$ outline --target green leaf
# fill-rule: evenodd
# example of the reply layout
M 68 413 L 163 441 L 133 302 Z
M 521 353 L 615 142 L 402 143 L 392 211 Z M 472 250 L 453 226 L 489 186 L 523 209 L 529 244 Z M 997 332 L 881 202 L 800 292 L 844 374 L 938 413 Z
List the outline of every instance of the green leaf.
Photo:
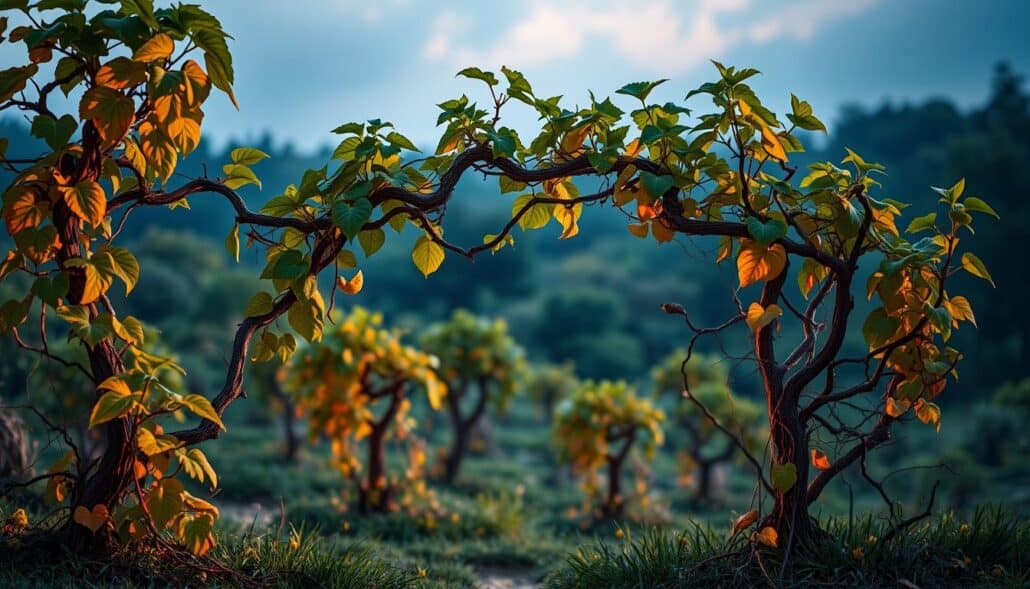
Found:
M 909 225 L 906 231 L 909 233 L 917 233 L 921 231 L 935 229 L 936 213 L 931 212 L 929 214 L 915 218 Z
M 496 86 L 499 82 L 495 75 L 491 72 L 487 72 L 475 67 L 469 67 L 458 72 L 457 76 L 463 76 L 468 78 L 482 80 L 490 86 Z
M 764 223 L 756 217 L 748 217 L 747 222 L 748 232 L 754 240 L 764 246 L 767 246 L 786 235 L 787 231 L 787 226 L 785 222 L 779 219 L 774 218 Z
M 239 147 L 234 149 L 230 153 L 230 158 L 233 163 L 245 166 L 250 166 L 256 164 L 270 156 L 266 153 L 256 148 L 244 147 Z
M 295 280 L 307 274 L 310 268 L 310 261 L 301 251 L 292 249 L 284 251 L 268 262 L 261 275 L 261 279 L 286 280 Z
M 331 131 L 335 134 L 352 134 L 360 136 L 364 131 L 364 124 L 362 123 L 350 122 L 337 127 Z
M 416 152 L 420 151 L 409 139 L 400 133 L 396 132 L 390 132 L 386 137 L 387 142 L 394 146 Z
M 442 247 L 427 236 L 424 235 L 417 239 L 411 254 L 412 259 L 417 268 L 427 277 L 438 269 L 442 263 L 445 257 L 445 253 Z
M 238 264 L 240 260 L 240 249 L 239 226 L 237 223 L 227 236 L 225 240 L 225 247 L 228 252 Z
M 864 321 L 862 331 L 866 342 L 872 348 L 876 348 L 888 342 L 896 332 L 900 324 L 898 319 L 889 316 L 883 307 L 879 307 L 871 312 Z
M 248 166 L 241 164 L 226 164 L 223 168 L 226 177 L 223 184 L 229 188 L 235 190 L 247 184 L 254 184 L 261 188 L 261 182 L 254 172 Z
M 532 89 L 528 81 L 522 73 L 502 66 L 502 72 L 510 84 L 507 91 L 508 95 L 531 106 L 535 106 L 535 102 L 532 97 Z
M 640 177 L 642 186 L 647 193 L 654 199 L 661 199 L 666 192 L 675 185 L 675 181 L 672 176 L 666 175 L 659 176 L 648 172 L 641 172 Z
M 520 227 L 524 230 L 538 229 L 547 225 L 552 218 L 553 204 L 547 203 L 535 203 L 520 217 L 518 222 Z M 517 215 L 532 199 L 535 196 L 531 194 L 520 195 L 513 203 L 512 208 L 512 216 Z
M 776 491 L 780 493 L 787 493 L 796 483 L 798 478 L 796 465 L 792 462 L 788 462 L 783 464 L 773 464 L 771 468 L 771 477 L 773 486 Z
M 45 140 L 48 146 L 53 150 L 58 150 L 68 143 L 71 137 L 77 129 L 78 123 L 72 116 L 65 114 L 61 118 L 56 120 L 52 117 L 47 115 L 37 115 L 33 120 L 31 128 L 31 134 Z
M 35 280 L 31 288 L 31 293 L 50 306 L 55 308 L 59 306 L 61 299 L 67 295 L 70 284 L 69 274 L 66 272 L 59 272 L 53 278 L 45 277 L 40 277 Z
M 100 247 L 89 262 L 109 281 L 112 277 L 118 277 L 123 281 L 126 287 L 126 295 L 130 294 L 138 282 L 140 274 L 140 266 L 134 255 L 128 249 L 106 245 Z
M 313 297 L 306 300 L 297 301 L 290 309 L 287 314 L 288 323 L 299 335 L 309 342 L 315 342 L 321 338 L 324 320 L 320 294 L 316 292 Z
M 102 395 L 92 409 L 89 420 L 89 427 L 93 427 L 123 416 L 127 414 L 133 407 L 136 401 L 132 395 L 120 390 L 111 390 Z
M 385 242 L 385 232 L 380 228 L 370 230 L 362 231 L 358 233 L 358 241 L 366 257 L 370 257 L 378 251 Z
M 222 430 L 226 429 L 220 417 L 206 397 L 196 394 L 189 394 L 182 397 L 181 404 L 199 417 L 209 420 L 219 426 Z
M 269 313 L 273 310 L 274 302 L 273 296 L 263 291 L 255 294 L 248 303 L 244 311 L 245 317 L 255 317 L 264 315 Z
M 655 87 L 667 81 L 667 78 L 650 82 L 638 82 L 628 84 L 617 90 L 616 93 L 631 96 L 643 102 Z
M 999 219 L 1001 218 L 994 209 L 985 201 L 977 197 L 968 197 L 963 201 L 966 211 L 973 211 L 987 214 Z
M 972 253 L 966 251 L 961 258 L 961 266 L 968 272 L 991 283 L 992 286 L 996 286 L 992 278 L 985 265 L 979 257 Z
M 366 198 L 359 198 L 349 203 L 343 200 L 337 202 L 332 206 L 331 214 L 333 221 L 343 232 L 350 239 L 359 233 L 364 225 L 370 218 L 372 214 L 372 203 Z

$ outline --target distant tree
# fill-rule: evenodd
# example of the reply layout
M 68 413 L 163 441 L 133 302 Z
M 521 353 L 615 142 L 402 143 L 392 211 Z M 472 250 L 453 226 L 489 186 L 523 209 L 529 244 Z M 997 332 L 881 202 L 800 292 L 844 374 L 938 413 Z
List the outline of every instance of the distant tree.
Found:
M 403 439 L 410 436 L 416 422 L 410 414 L 412 389 L 424 391 L 434 409 L 439 407 L 447 389 L 435 374 L 436 358 L 412 347 L 403 345 L 398 332 L 384 328 L 382 316 L 356 306 L 348 315 L 336 317 L 334 327 L 325 334 L 320 344 L 302 348 L 289 366 L 285 387 L 308 416 L 312 437 L 323 435 L 330 440 L 334 464 L 344 476 L 359 480 L 358 507 L 363 512 L 383 512 L 395 508 L 394 495 L 398 489 L 397 481 L 390 482 L 386 459 L 386 443 L 389 438 Z M 367 460 L 362 464 L 357 447 L 364 440 L 367 445 Z
M 506 322 L 500 319 L 492 320 L 477 317 L 464 310 L 457 310 L 448 321 L 433 324 L 426 329 L 420 340 L 423 350 L 439 358 L 439 375 L 447 383 L 448 393 L 444 400 L 452 427 L 452 446 L 444 461 L 445 471 L 444 476 L 447 483 L 454 483 L 457 479 L 463 459 L 467 453 L 473 429 L 486 413 L 488 406 L 492 404 L 497 411 L 503 411 L 518 387 L 517 377 L 524 368 L 524 351 L 509 334 Z
M 567 362 L 562 364 L 533 364 L 530 368 L 524 382 L 525 390 L 532 399 L 539 402 L 544 418 L 548 421 L 552 421 L 554 409 L 557 403 L 569 396 L 578 385 L 574 364 Z
M 685 474 L 695 485 L 695 501 L 711 502 L 713 471 L 717 465 L 729 462 L 740 455 L 740 449 L 717 429 L 716 422 L 706 417 L 696 403 L 682 397 L 684 374 L 689 383 L 691 394 L 707 408 L 718 422 L 736 434 L 750 448 L 755 450 L 762 435 L 756 422 L 762 409 L 752 401 L 733 394 L 729 385 L 729 374 L 720 358 L 695 354 L 684 365 L 687 349 L 676 349 L 651 370 L 654 391 L 659 398 L 672 400 L 673 408 L 669 412 L 673 421 L 688 434 L 690 444 L 686 451 Z
M 624 381 L 587 381 L 577 387 L 571 395 L 560 402 L 555 415 L 554 436 L 561 460 L 571 465 L 574 473 L 591 476 L 600 469 L 607 468 L 607 488 L 605 497 L 599 507 L 604 517 L 618 517 L 624 513 L 625 501 L 622 484 L 623 467 L 630 453 L 640 441 L 646 456 L 653 457 L 657 446 L 663 444 L 664 436 L 661 426 L 665 417 L 664 412 L 656 407 L 650 399 L 639 397 L 634 389 Z

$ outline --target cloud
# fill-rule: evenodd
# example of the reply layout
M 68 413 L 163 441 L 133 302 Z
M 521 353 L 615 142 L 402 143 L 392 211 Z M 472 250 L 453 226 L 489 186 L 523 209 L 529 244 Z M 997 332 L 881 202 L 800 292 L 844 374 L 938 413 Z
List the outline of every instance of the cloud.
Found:
M 823 24 L 863 12 L 882 0 L 854 0 L 847 2 L 826 2 L 819 0 L 797 0 L 772 12 L 752 0 L 697 0 L 690 2 L 672 2 L 668 0 L 640 0 L 633 2 L 610 0 L 547 2 L 532 0 L 521 12 L 522 16 L 499 34 L 486 41 L 485 46 L 479 47 L 454 42 L 471 23 L 457 26 L 451 17 L 438 19 L 424 51 L 426 58 L 433 61 L 448 61 L 455 65 L 476 64 L 491 68 L 505 63 L 514 67 L 541 66 L 584 55 L 587 50 L 600 46 L 600 59 L 619 59 L 632 65 L 670 74 L 682 73 L 741 44 L 762 45 L 783 39 L 808 40 Z

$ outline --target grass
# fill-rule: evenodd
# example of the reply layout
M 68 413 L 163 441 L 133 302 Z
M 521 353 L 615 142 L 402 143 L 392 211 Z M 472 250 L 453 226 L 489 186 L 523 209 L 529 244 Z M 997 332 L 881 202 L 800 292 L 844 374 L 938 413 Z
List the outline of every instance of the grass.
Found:
M 16 548 L 11 542 L 0 549 L 0 587 L 15 589 L 40 589 L 56 587 L 112 588 L 219 587 L 253 586 L 283 588 L 331 587 L 345 589 L 398 589 L 420 586 L 416 567 L 402 567 L 381 557 L 368 545 L 327 540 L 317 534 L 300 534 L 298 544 L 292 545 L 270 532 L 260 535 L 238 531 L 218 535 L 222 542 L 204 559 L 198 560 L 183 554 L 169 554 L 166 549 L 151 550 L 143 546 L 134 546 L 117 554 L 111 560 L 95 561 L 69 553 Z
M 139 549 L 102 564 L 66 554 L 37 554 L 0 545 L 0 587 L 97 587 L 234 586 L 247 581 L 275 587 L 416 587 L 422 589 L 450 589 L 476 586 L 486 571 L 505 570 L 524 579 L 546 579 L 551 588 L 624 587 L 761 586 L 770 584 L 747 550 L 734 558 L 718 556 L 748 546 L 741 540 L 728 546 L 726 532 L 736 510 L 750 502 L 753 480 L 745 467 L 729 465 L 715 504 L 698 504 L 690 499 L 690 491 L 676 486 L 674 442 L 651 464 L 649 492 L 656 493 L 653 504 L 633 510 L 647 522 L 596 522 L 585 512 L 583 491 L 549 452 L 550 430 L 537 416 L 518 414 L 496 422 L 494 445 L 487 453 L 468 457 L 457 486 L 429 483 L 438 501 L 433 520 L 401 513 L 361 516 L 341 505 L 342 491 L 352 485 L 328 466 L 326 445 L 307 445 L 296 464 L 280 459 L 282 443 L 267 426 L 235 423 L 221 440 L 204 448 L 220 476 L 220 490 L 212 499 L 226 514 L 212 557 L 241 576 L 231 578 L 213 571 L 202 577 Z M 920 587 L 1029 586 L 1028 565 L 1018 548 L 1030 545 L 1030 526 L 1026 522 L 1026 465 L 1016 460 L 1011 483 L 992 478 L 989 497 L 1003 498 L 1014 513 L 985 509 L 961 511 L 969 528 L 957 516 L 941 516 L 910 528 L 887 545 L 867 540 L 883 535 L 884 524 L 872 518 L 823 520 L 833 540 L 817 547 L 804 564 L 796 565 L 781 586 L 845 586 L 898 587 L 902 580 Z M 872 494 L 850 496 L 846 487 L 828 489 L 820 506 L 824 513 L 877 512 L 879 498 Z M 267 520 L 278 527 L 280 500 L 285 508 L 285 521 L 307 531 L 300 546 L 290 549 L 286 530 L 266 531 Z M 921 506 L 917 478 L 896 477 L 891 482 L 910 507 Z M 29 494 L 11 503 L 0 500 L 0 521 L 12 506 L 30 507 L 30 520 L 38 523 L 42 505 Z M 230 512 L 251 524 L 252 503 L 259 503 L 266 519 L 255 518 L 251 528 L 230 524 Z M 775 552 L 762 551 L 760 560 L 775 581 L 780 567 Z M 927 445 L 918 433 L 898 443 L 915 450 Z M 904 464 L 871 462 L 873 470 L 888 472 Z M 446 430 L 437 429 L 434 449 L 446 444 Z M 944 501 L 961 507 L 956 494 L 941 492 Z M 189 487 L 198 496 L 210 498 L 210 491 L 198 485 Z M 965 505 L 984 500 L 984 495 L 969 495 Z M 941 457 L 931 453 L 920 462 L 940 461 Z M 964 472 L 953 477 L 970 486 Z M 926 471 L 926 476 L 948 474 Z
M 904 530 L 887 543 L 878 540 L 886 531 L 886 524 L 869 516 L 857 522 L 833 518 L 822 523 L 830 538 L 815 546 L 803 559 L 797 559 L 783 578 L 778 577 L 782 563 L 775 550 L 752 551 L 738 541 L 732 546 L 724 533 L 700 525 L 678 536 L 655 528 L 635 538 L 629 533 L 622 542 L 603 541 L 581 548 L 548 578 L 548 589 L 590 589 L 598 587 L 665 589 L 710 585 L 721 587 L 955 587 L 1026 587 L 1030 581 L 1030 524 L 997 507 L 977 507 L 970 521 L 964 522 L 947 513 Z

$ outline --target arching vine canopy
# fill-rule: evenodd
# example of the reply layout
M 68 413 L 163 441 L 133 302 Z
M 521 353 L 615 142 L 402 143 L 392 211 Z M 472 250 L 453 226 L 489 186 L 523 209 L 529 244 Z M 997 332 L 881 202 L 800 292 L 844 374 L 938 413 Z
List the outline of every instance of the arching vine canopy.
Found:
M 214 86 L 234 101 L 232 61 L 219 20 L 193 4 L 154 9 L 149 2 L 5 1 L 0 30 L 27 50 L 23 63 L 0 71 L 0 111 L 23 113 L 49 148 L 38 157 L 1 163 L 18 174 L 3 194 L 3 219 L 14 244 L 0 266 L 0 278 L 23 285 L 20 296 L 0 305 L 0 330 L 34 352 L 53 357 L 48 341 L 70 332 L 88 351 L 86 371 L 98 387 L 93 424 L 103 429 L 107 449 L 98 463 L 72 460 L 51 474 L 68 483 L 69 542 L 82 549 L 110 546 L 115 528 L 133 534 L 170 528 L 198 554 L 210 548 L 215 508 L 187 494 L 175 478 L 158 478 L 173 455 L 191 475 L 214 482 L 213 472 L 195 445 L 218 436 L 223 411 L 242 394 L 243 365 L 249 357 L 288 356 L 295 345 L 290 330 L 310 342 L 322 338 L 327 295 L 315 280 L 324 270 L 355 267 L 357 249 L 371 257 L 392 231 L 412 225 L 421 233 L 412 250 L 413 261 L 427 276 L 439 267 L 448 252 L 468 257 L 513 243 L 515 231 L 558 225 L 561 239 L 576 236 L 584 204 L 618 207 L 632 218 L 630 233 L 662 243 L 680 236 L 713 236 L 720 241 L 713 260 L 735 259 L 744 306 L 719 327 L 695 326 L 680 306 L 667 305 L 666 312 L 682 315 L 697 337 L 741 326 L 752 331 L 754 360 L 763 380 L 771 432 L 771 467 L 755 462 L 763 489 L 775 499 L 766 523 L 799 543 L 809 535 L 808 507 L 832 478 L 888 438 L 891 426 L 912 416 L 939 425 L 941 412 L 934 403 L 962 355 L 945 344 L 960 321 L 974 321 L 970 303 L 946 290 L 959 270 L 990 281 L 985 265 L 964 245 L 976 213 L 994 214 L 985 200 L 966 194 L 962 181 L 940 190 L 940 211 L 921 211 L 902 233 L 895 224 L 905 204 L 875 195 L 881 167 L 849 151 L 842 164 L 818 163 L 797 182 L 789 154 L 802 148 L 798 132 L 825 130 L 808 103 L 793 96 L 783 120 L 764 105 L 746 82 L 759 72 L 717 65 L 715 80 L 685 94 L 693 107 L 647 100 L 662 80 L 627 84 L 612 98 L 589 94 L 580 105 L 538 93 L 521 73 L 502 67 L 500 75 L 470 67 L 459 74 L 480 83 L 482 101 L 463 96 L 440 103 L 441 140 L 431 154 L 416 158 L 416 145 L 383 120 L 344 124 L 333 130 L 342 140 L 325 167 L 309 171 L 255 212 L 235 190 L 258 179 L 252 168 L 265 154 L 240 147 L 216 176 L 173 181 L 177 162 L 199 144 L 204 106 Z M 122 229 L 140 207 L 200 205 L 212 196 L 230 203 L 237 217 L 225 243 L 235 257 L 243 244 L 265 250 L 267 289 L 245 304 L 247 316 L 234 335 L 224 384 L 221 391 L 189 394 L 165 389 L 154 373 L 171 362 L 148 352 L 139 320 L 118 314 L 106 293 L 119 281 L 129 295 L 141 270 L 131 252 L 115 244 Z M 511 195 L 512 219 L 471 246 L 449 243 L 443 235 L 444 215 L 460 178 L 473 173 L 497 179 L 500 193 Z M 861 329 L 870 348 L 858 357 L 841 356 L 857 292 L 876 301 Z M 840 449 L 814 477 L 809 477 L 808 438 L 819 429 L 841 441 Z M 540 128 L 529 135 L 504 126 L 502 116 L 513 101 L 539 114 Z M 195 427 L 165 432 L 158 423 L 171 411 L 188 410 L 201 419 Z M 799 342 L 778 341 L 774 326 L 789 319 L 802 327 Z M 834 407 L 860 399 L 871 419 L 849 420 Z M 333 286 L 356 291 L 355 276 Z M 866 257 L 879 265 L 866 277 Z

